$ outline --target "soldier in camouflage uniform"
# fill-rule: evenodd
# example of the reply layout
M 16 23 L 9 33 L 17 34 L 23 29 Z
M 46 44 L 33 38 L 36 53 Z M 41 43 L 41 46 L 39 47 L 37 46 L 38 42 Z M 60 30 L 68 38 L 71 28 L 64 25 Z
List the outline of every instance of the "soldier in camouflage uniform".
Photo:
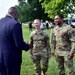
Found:
M 70 25 L 64 24 L 63 21 L 63 16 L 61 15 L 57 15 L 56 14 L 55 19 L 54 21 L 57 26 L 53 29 L 52 34 L 52 42 L 51 40 L 52 44 L 52 55 L 54 55 L 54 49 L 55 51 L 56 59 L 59 71 L 59 75 L 65 75 L 64 66 L 64 62 L 65 62 L 68 72 L 68 74 L 66 75 L 75 75 L 73 69 L 73 59 L 75 48 L 75 39 L 74 35 L 75 35 L 73 30 Z
M 40 29 L 41 21 L 39 19 L 35 19 L 34 21 L 34 25 L 36 30 L 31 33 L 30 36 L 30 44 L 32 45 L 32 49 L 30 50 L 30 54 L 33 61 L 35 65 L 35 67 L 36 75 L 41 75 L 41 72 L 43 72 L 43 74 L 42 75 L 46 75 L 46 72 L 48 68 L 48 64 L 51 51 L 50 52 L 49 38 L 45 31 L 44 31 Z M 42 64 L 41 65 L 41 63 L 42 63 Z M 42 67 L 41 68 L 41 66 L 42 66 Z

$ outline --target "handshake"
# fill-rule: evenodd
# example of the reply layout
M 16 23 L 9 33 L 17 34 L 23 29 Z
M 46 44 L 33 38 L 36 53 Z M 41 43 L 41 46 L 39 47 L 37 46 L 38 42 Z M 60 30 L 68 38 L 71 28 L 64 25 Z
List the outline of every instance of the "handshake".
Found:
M 33 45 L 29 44 L 31 50 L 33 47 Z
M 26 41 L 26 45 L 27 43 L 29 45 L 29 49 L 32 49 L 33 47 L 33 45 L 31 43 L 30 45 L 28 41 Z

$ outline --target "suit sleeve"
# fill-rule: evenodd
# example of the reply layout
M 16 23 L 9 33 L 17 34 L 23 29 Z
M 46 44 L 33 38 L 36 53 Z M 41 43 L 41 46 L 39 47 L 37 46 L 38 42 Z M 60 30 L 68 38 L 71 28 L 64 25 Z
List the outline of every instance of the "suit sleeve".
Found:
M 13 31 L 12 32 L 15 44 L 16 47 L 22 50 L 26 50 L 26 52 L 29 48 L 29 44 L 28 44 L 23 41 L 22 30 L 21 26 L 18 22 L 13 28 Z

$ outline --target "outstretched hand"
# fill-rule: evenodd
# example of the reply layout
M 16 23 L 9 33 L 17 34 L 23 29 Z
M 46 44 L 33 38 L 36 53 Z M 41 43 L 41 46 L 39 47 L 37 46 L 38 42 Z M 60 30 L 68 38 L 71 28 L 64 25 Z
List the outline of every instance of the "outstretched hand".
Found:
M 30 43 L 29 45 L 31 50 L 33 47 Z

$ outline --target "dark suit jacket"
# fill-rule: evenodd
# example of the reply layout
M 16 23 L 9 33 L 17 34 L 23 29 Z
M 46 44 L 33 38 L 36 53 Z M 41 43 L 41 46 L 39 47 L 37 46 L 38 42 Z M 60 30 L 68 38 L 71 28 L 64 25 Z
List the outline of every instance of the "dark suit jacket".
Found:
M 22 33 L 22 29 L 20 23 L 19 23 L 11 17 L 10 16 L 6 16 L 6 17 L 0 20 L 0 63 L 7 66 L 11 66 L 20 65 L 22 60 L 22 50 L 28 50 L 29 49 L 29 45 L 24 42 L 23 40 Z

